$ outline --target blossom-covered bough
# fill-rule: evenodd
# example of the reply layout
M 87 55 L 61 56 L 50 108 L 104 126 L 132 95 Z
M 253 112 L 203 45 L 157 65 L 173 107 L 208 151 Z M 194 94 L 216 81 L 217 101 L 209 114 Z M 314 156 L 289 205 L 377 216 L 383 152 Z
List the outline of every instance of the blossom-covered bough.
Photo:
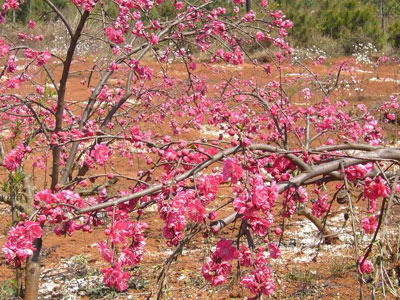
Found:
M 293 25 L 281 11 L 270 10 L 266 0 L 261 1 L 261 13 L 243 10 L 244 1 L 236 0 L 226 9 L 219 1 L 170 2 L 146 0 L 71 0 L 80 19 L 75 24 L 69 21 L 51 0 L 44 0 L 65 26 L 69 42 L 66 53 L 52 53 L 41 41 L 43 37 L 34 34 L 34 20 L 15 40 L 4 36 L 0 41 L 0 56 L 4 66 L 0 74 L 0 106 L 4 153 L 1 164 L 9 172 L 0 201 L 10 205 L 14 223 L 3 249 L 7 261 L 17 269 L 19 284 L 24 276 L 25 299 L 36 299 L 38 295 L 40 250 L 45 229 L 50 228 L 58 235 L 72 234 L 79 229 L 89 233 L 99 226 L 105 227 L 106 240 L 97 244 L 103 258 L 110 266 L 102 270 L 106 284 L 121 291 L 128 289 L 129 268 L 140 263 L 146 250 L 146 231 L 151 229 L 151 222 L 140 221 L 151 206 L 156 206 L 163 223 L 163 233 L 168 245 L 176 249 L 166 262 L 159 277 L 158 297 L 162 297 L 168 269 L 186 244 L 202 233 L 217 236 L 233 223 L 241 223 L 239 229 L 231 239 L 220 238 L 200 271 L 212 285 L 224 284 L 231 278 L 235 266 L 240 266 L 240 284 L 256 297 L 273 294 L 277 288 L 270 262 L 280 256 L 280 239 L 285 235 L 285 222 L 295 214 L 304 215 L 317 226 L 326 242 L 331 242 L 335 237 L 324 224 L 335 200 L 348 208 L 354 234 L 354 253 L 361 285 L 367 281 L 363 278 L 374 271 L 373 256 L 377 239 L 385 239 L 381 230 L 389 225 L 398 187 L 400 149 L 387 145 L 379 116 L 383 114 L 394 121 L 400 104 L 397 98 L 393 97 L 373 110 L 362 104 L 355 106 L 343 100 L 335 100 L 334 92 L 339 89 L 340 73 L 352 67 L 344 63 L 337 66 L 331 86 L 327 87 L 312 75 L 312 82 L 289 82 L 298 89 L 307 105 L 295 103 L 286 89 L 288 85 L 282 70 L 290 64 L 291 49 L 286 40 L 287 32 Z M 76 98 L 71 83 L 77 70 L 73 63 L 80 58 L 76 50 L 90 36 L 98 41 L 97 56 L 88 58 L 90 70 L 81 69 L 82 96 Z M 238 66 L 246 62 L 253 65 L 261 80 L 235 75 L 222 77 L 217 82 L 199 70 L 230 65 Z M 173 5 L 175 18 L 154 20 L 152 12 L 162 5 Z M 5 0 L 2 8 L 1 21 L 6 24 L 8 11 L 19 9 L 21 1 Z M 263 49 L 271 63 L 263 64 L 252 58 L 252 47 Z M 358 241 L 358 226 L 371 236 L 371 242 L 365 250 Z M 118 7 L 118 15 L 113 19 L 103 12 L 106 5 Z M 203 133 L 206 126 L 214 127 L 216 134 Z M 222 189 L 229 191 L 230 197 L 220 197 Z M 131 163 L 130 173 L 122 166 Z M 45 176 L 35 179 L 35 171 Z M 174 69 L 183 65 L 182 73 Z M 93 33 L 93 24 L 100 30 Z

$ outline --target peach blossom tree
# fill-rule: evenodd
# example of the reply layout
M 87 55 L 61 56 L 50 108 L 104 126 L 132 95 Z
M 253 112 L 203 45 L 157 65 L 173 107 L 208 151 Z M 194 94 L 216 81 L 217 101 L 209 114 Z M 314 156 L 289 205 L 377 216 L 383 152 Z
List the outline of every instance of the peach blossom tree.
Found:
M 267 0 L 262 0 L 259 12 L 245 10 L 245 0 L 235 0 L 231 3 L 215 1 L 121 0 L 71 0 L 79 20 L 71 22 L 51 0 L 44 0 L 63 25 L 67 36 L 66 53 L 59 53 L 46 47 L 45 37 L 35 31 L 36 22 L 32 21 L 15 37 L 3 36 L 0 40 L 0 104 L 2 140 L 2 168 L 7 174 L 0 200 L 11 207 L 13 222 L 3 249 L 7 262 L 16 269 L 25 299 L 37 299 L 40 270 L 40 253 L 46 229 L 58 235 L 72 235 L 77 231 L 92 232 L 97 228 L 103 228 L 108 239 L 98 242 L 98 249 L 109 266 L 102 271 L 106 285 L 121 291 L 127 290 L 131 267 L 140 264 L 146 251 L 146 233 L 152 230 L 151 222 L 143 221 L 146 211 L 155 206 L 162 221 L 166 244 L 176 250 L 165 263 L 159 278 L 158 298 L 162 297 L 169 266 L 189 242 L 202 234 L 218 236 L 234 223 L 241 225 L 231 238 L 220 238 L 199 271 L 214 286 L 227 283 L 240 265 L 238 284 L 248 289 L 255 298 L 273 294 L 277 287 L 270 261 L 281 256 L 280 245 L 285 233 L 285 224 L 296 214 L 305 215 L 320 230 L 322 239 L 329 244 L 337 237 L 324 224 L 336 201 L 348 208 L 354 234 L 354 255 L 361 285 L 376 271 L 373 255 L 382 229 L 390 222 L 398 188 L 400 149 L 388 145 L 383 125 L 396 121 L 400 103 L 395 96 L 372 110 L 364 104 L 353 105 L 332 95 L 339 87 L 340 73 L 352 67 L 345 63 L 337 65 L 330 84 L 324 84 L 316 77 L 301 86 L 299 96 L 306 105 L 295 103 L 281 69 L 291 65 L 292 49 L 286 40 L 293 23 L 281 11 L 271 10 Z M 250 63 L 262 81 L 236 73 L 214 80 L 201 71 L 214 66 L 239 66 Z M 77 70 L 75 62 L 82 58 L 78 49 L 90 39 L 95 46 L 83 69 Z M 0 20 L 5 25 L 11 10 L 18 10 L 23 1 L 4 0 Z M 153 12 L 166 3 L 174 6 L 174 17 L 156 19 Z M 372 237 L 367 248 L 360 247 L 356 232 L 359 227 Z M 253 58 L 254 48 L 262 49 L 268 63 Z M 113 5 L 119 10 L 115 18 L 106 13 L 104 5 Z M 79 96 L 74 92 L 77 73 L 81 91 Z M 229 191 L 229 197 L 220 197 L 222 189 Z M 216 134 L 208 134 L 205 128 L 213 128 Z M 386 114 L 384 119 L 377 118 L 377 112 Z M 183 72 L 177 72 L 176 65 L 183 66 Z

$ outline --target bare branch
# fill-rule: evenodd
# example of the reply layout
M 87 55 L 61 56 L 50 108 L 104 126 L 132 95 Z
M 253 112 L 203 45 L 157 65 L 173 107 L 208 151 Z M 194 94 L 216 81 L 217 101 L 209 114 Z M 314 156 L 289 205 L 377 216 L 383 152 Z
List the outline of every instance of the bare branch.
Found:
M 52 9 L 60 18 L 64 24 L 68 32 L 71 37 L 71 39 L 74 35 L 72 28 L 68 22 L 65 17 L 62 13 L 54 4 L 51 0 L 45 0 L 45 1 Z

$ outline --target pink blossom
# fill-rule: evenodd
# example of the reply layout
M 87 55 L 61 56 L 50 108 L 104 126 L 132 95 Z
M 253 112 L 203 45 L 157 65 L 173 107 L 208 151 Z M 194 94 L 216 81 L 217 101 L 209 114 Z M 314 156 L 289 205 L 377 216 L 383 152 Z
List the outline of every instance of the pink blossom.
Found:
M 110 236 L 111 240 L 114 244 L 120 244 L 125 243 L 127 238 L 129 238 L 132 230 L 133 223 L 132 223 L 128 220 L 123 220 L 115 222 L 111 228 L 106 231 L 106 234 Z
M 14 10 L 18 9 L 20 7 L 20 3 L 19 0 L 6 0 L 3 5 L 3 7 L 2 7 L 4 11 L 7 11 L 11 9 Z
M 42 66 L 48 63 L 52 56 L 50 52 L 48 51 L 43 51 L 38 54 L 36 58 L 37 60 L 37 64 L 38 66 Z
M 34 200 L 34 204 L 36 208 L 41 210 L 44 215 L 46 215 L 46 219 L 49 223 L 54 224 L 62 224 L 54 231 L 59 235 L 71 234 L 77 230 L 82 229 L 83 225 L 82 226 L 75 222 L 68 222 L 68 215 L 74 211 L 74 207 L 79 208 L 83 208 L 86 204 L 84 200 L 76 193 L 72 191 L 68 190 L 63 190 L 57 193 L 54 193 L 50 190 L 46 189 L 41 191 L 36 194 Z M 59 206 L 57 204 L 63 204 Z
M 320 56 L 318 56 L 317 60 L 316 58 L 316 63 L 318 64 L 322 64 L 321 65 L 325 63 L 327 59 L 327 57 L 322 55 Z
M 378 226 L 378 218 L 375 216 L 370 216 L 372 217 L 365 218 L 361 221 L 362 225 L 362 227 L 366 233 L 371 234 L 373 234 L 376 230 Z
M 97 244 L 99 248 L 101 254 L 104 260 L 110 263 L 114 262 L 113 261 L 114 256 L 114 252 L 110 249 L 106 243 L 107 242 L 102 241 Z
M 124 272 L 121 268 L 120 266 L 116 265 L 116 266 L 108 268 L 101 270 L 104 275 L 104 282 L 107 286 L 116 288 L 117 290 L 122 291 L 127 290 L 128 288 L 128 282 L 131 277 L 130 273 L 128 272 Z
M 19 146 L 10 151 L 4 159 L 3 162 L 3 166 L 4 166 L 10 171 L 14 171 L 18 169 L 21 165 L 23 160 L 24 159 L 27 152 L 28 152 L 26 147 L 22 144 L 19 145 Z
M 368 173 L 369 172 L 373 170 L 374 166 L 372 163 L 368 163 L 366 164 L 362 164 L 350 166 L 351 167 L 346 168 L 346 175 L 350 181 L 354 181 L 360 179 L 364 179 L 365 177 Z
M 263 32 L 259 31 L 256 33 L 256 38 L 258 42 L 262 42 L 265 38 L 265 34 Z
M 382 56 L 378 58 L 378 63 L 383 63 L 381 64 L 386 63 L 391 59 L 387 56 Z
M 312 210 L 313 215 L 317 217 L 318 218 L 322 216 L 326 213 L 327 213 L 330 207 L 330 206 L 327 200 L 328 200 L 328 196 L 326 194 L 320 195 L 317 201 L 313 203 Z
M 367 259 L 364 260 L 364 257 L 362 257 L 364 256 L 360 257 L 358 261 L 359 265 L 360 272 L 363 274 L 369 274 L 373 272 L 374 271 L 374 267 L 373 263 L 369 260 Z M 363 259 L 364 261 L 363 263 Z
M 25 57 L 32 59 L 37 57 L 38 53 L 38 52 L 32 49 L 29 48 L 25 50 L 24 53 Z
M 220 183 L 222 183 L 223 179 L 221 175 L 207 175 L 197 178 L 196 181 L 197 187 L 199 191 L 207 200 L 207 201 L 211 201 L 215 199 L 218 192 Z
M 24 81 L 19 77 L 21 76 L 17 76 L 17 77 L 12 78 L 7 81 L 6 83 L 6 87 L 10 89 L 16 89 L 20 88 L 21 84 Z
M 16 71 L 17 67 L 17 59 L 15 55 L 10 55 L 7 62 L 7 71 L 10 73 L 14 73 Z
M 159 36 L 158 36 L 154 34 L 152 34 L 150 40 L 151 44 L 154 45 L 158 44 L 159 42 Z
M 257 14 L 253 11 L 249 11 L 249 12 L 245 14 L 245 15 L 242 19 L 243 22 L 251 22 L 255 21 L 256 15 Z
M 36 35 L 38 36 L 34 36 L 34 40 L 37 41 L 43 41 L 44 40 L 44 36 L 42 35 Z
M 250 226 L 254 233 L 260 236 L 265 236 L 268 232 L 269 229 L 273 223 L 274 219 L 271 213 L 269 213 L 265 215 L 267 216 L 257 217 L 246 217 Z
M 379 176 L 374 179 L 374 180 L 370 178 L 366 178 L 365 180 L 364 191 L 364 195 L 366 198 L 370 200 L 370 204 L 371 206 L 369 211 L 373 212 L 375 211 L 377 206 L 377 202 L 376 200 L 381 197 L 388 197 L 390 193 L 390 189 L 387 185 L 385 180 L 380 176 Z
M 226 282 L 231 274 L 232 272 L 232 267 L 230 263 L 225 261 L 218 263 L 212 260 L 211 260 L 203 265 L 201 270 L 202 274 L 206 280 L 210 282 L 214 286 L 220 285 Z
M 270 185 L 265 185 L 261 177 L 256 177 L 252 183 L 253 187 L 252 192 L 252 203 L 255 208 L 260 210 L 265 213 L 269 212 L 274 205 L 278 197 L 278 187 L 275 182 L 271 182 Z
M 205 207 L 204 206 L 200 199 L 197 198 L 190 201 L 188 201 L 187 208 L 188 217 L 193 221 L 199 223 L 204 223 L 207 216 Z
M 215 251 L 212 254 L 212 259 L 216 261 L 228 261 L 239 258 L 239 252 L 236 247 L 233 246 L 233 241 L 231 240 L 222 239 L 217 243 L 217 247 Z
M 123 35 L 123 34 L 122 30 L 118 29 L 114 29 L 116 28 L 110 26 L 105 29 L 105 32 L 109 40 L 117 44 L 121 44 L 125 42 L 125 38 Z
M 6 56 L 9 52 L 10 48 L 8 44 L 7 45 L 3 39 L 0 39 L 0 57 L 2 57 Z
M 267 74 L 271 74 L 272 72 L 272 68 L 271 64 L 268 64 L 264 65 L 264 70 Z
M 268 260 L 265 258 L 262 247 L 257 254 L 257 257 L 255 263 L 255 270 L 250 274 L 243 277 L 242 276 L 241 285 L 249 289 L 253 294 L 258 295 L 263 294 L 268 296 L 272 294 L 276 290 L 276 286 L 275 282 L 273 278 L 273 273 L 271 268 L 268 263 Z
M 275 243 L 270 243 L 268 244 L 270 255 L 270 257 L 274 259 L 279 258 L 281 256 L 281 252 L 277 244 Z
M 42 86 L 37 86 L 36 88 L 36 92 L 41 95 L 43 95 L 45 91 L 45 88 Z
M 304 97 L 305 100 L 310 100 L 312 96 L 312 94 L 310 88 L 305 88 L 302 90 Z
M 80 6 L 84 9 L 88 11 L 92 11 L 96 4 L 96 2 L 99 0 L 72 0 L 72 2 L 79 6 Z
M 288 217 L 292 216 L 296 211 L 297 207 L 297 203 L 306 203 L 308 200 L 308 195 L 307 190 L 303 187 L 298 187 L 297 189 L 294 187 L 290 187 L 289 189 L 284 192 L 284 196 L 285 196 L 283 204 L 284 204 L 284 210 L 282 214 L 283 216 Z
M 172 203 L 167 203 L 160 199 L 159 206 L 159 213 L 161 218 L 165 221 L 165 225 L 163 229 L 164 237 L 168 239 L 170 244 L 174 245 L 178 245 L 184 236 L 184 232 L 187 222 L 185 214 L 187 208 L 187 204 L 191 201 L 196 201 L 196 195 L 193 191 L 190 190 L 186 191 L 178 191 L 175 197 L 173 198 Z M 202 221 L 203 216 L 203 212 L 204 211 L 200 210 L 192 213 L 191 217 L 196 219 Z
M 28 26 L 30 29 L 34 29 L 36 26 L 36 22 L 33 20 L 29 20 L 28 25 Z
M 100 252 L 103 258 L 110 263 L 116 264 L 122 271 L 124 267 L 131 267 L 140 263 L 143 257 L 146 243 L 145 241 L 144 232 L 149 226 L 145 223 L 137 223 L 130 221 L 127 217 L 123 217 L 123 214 L 118 214 L 121 219 L 116 221 L 107 228 L 105 232 L 110 238 L 112 247 L 105 242 L 101 242 L 98 244 Z
M 110 158 L 112 153 L 110 148 L 107 145 L 103 144 L 97 144 L 91 152 L 91 156 L 92 156 L 95 162 L 102 166 L 106 164 L 106 163 Z
M 183 9 L 185 5 L 184 6 L 184 2 L 180 1 L 178 1 L 175 3 L 175 7 L 177 10 L 181 10 Z
M 241 245 L 239 251 L 239 262 L 241 266 L 242 266 L 248 267 L 254 264 L 253 263 L 252 253 L 248 247 L 244 245 Z
M 387 119 L 388 119 L 392 121 L 396 120 L 396 115 L 393 113 L 390 113 L 386 114 Z
M 13 264 L 18 268 L 28 257 L 32 255 L 35 248 L 33 245 L 34 238 L 35 239 L 42 237 L 43 231 L 39 223 L 31 221 L 20 222 L 16 227 L 12 227 L 8 234 L 7 242 L 6 243 L 2 250 L 5 254 L 8 263 Z
M 232 159 L 228 159 L 224 161 L 223 174 L 223 179 L 225 182 L 231 180 L 232 183 L 236 183 L 242 178 L 244 171 L 240 165 L 241 164 L 238 164 L 236 160 Z

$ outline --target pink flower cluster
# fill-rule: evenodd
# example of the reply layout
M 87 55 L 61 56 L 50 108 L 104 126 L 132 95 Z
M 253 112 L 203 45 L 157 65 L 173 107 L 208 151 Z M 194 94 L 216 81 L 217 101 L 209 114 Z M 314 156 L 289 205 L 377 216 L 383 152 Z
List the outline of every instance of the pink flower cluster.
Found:
M 251 191 L 244 190 L 242 187 L 235 187 L 235 191 L 238 195 L 234 200 L 233 204 L 235 209 L 239 214 L 243 214 L 245 219 L 247 220 L 252 230 L 257 234 L 264 237 L 267 233 L 269 228 L 273 223 L 273 218 L 271 211 L 279 195 L 278 185 L 273 181 L 269 185 L 265 184 L 263 179 L 261 176 L 257 176 L 251 180 Z
M 117 44 L 121 44 L 125 42 L 125 39 L 123 31 L 121 29 L 117 29 L 111 26 L 105 29 L 105 32 L 109 40 Z
M 358 261 L 359 265 L 359 269 L 362 274 L 369 274 L 373 272 L 374 270 L 374 266 L 372 262 L 370 260 L 366 259 L 364 261 L 364 256 L 361 256 Z
M 276 259 L 280 257 L 281 256 L 281 252 L 277 244 L 272 242 L 271 241 L 268 245 L 270 256 L 271 258 Z
M 103 269 L 102 272 L 104 276 L 103 281 L 104 279 L 104 282 L 107 286 L 116 288 L 118 291 L 122 291 L 127 290 L 129 286 L 128 283 L 131 277 L 130 273 L 122 269 L 121 266 L 117 265 L 116 266 L 108 268 Z
M 17 69 L 17 57 L 14 55 L 10 55 L 7 62 L 7 72 L 12 73 L 14 73 Z
M 235 65 L 243 64 L 244 62 L 244 53 L 238 46 L 233 52 L 229 51 L 226 51 L 222 49 L 217 50 L 215 61 L 218 58 L 220 58 L 226 62 Z
M 367 218 L 365 218 L 361 221 L 362 227 L 366 233 L 371 234 L 375 233 L 376 230 L 378 226 L 378 218 L 375 216 L 371 216 Z
M 138 60 L 132 59 L 131 59 L 129 63 L 130 67 L 134 70 L 139 78 L 143 80 L 151 80 L 153 77 L 153 69 L 147 66 L 142 65 Z
M 184 231 L 188 220 L 198 223 L 204 223 L 207 217 L 211 218 L 213 214 L 207 214 L 206 205 L 215 199 L 218 191 L 219 185 L 223 180 L 221 175 L 205 175 L 196 179 L 197 190 L 186 190 L 179 188 L 168 192 L 176 194 L 172 197 L 160 194 L 156 197 L 159 205 L 159 213 L 161 218 L 166 222 L 163 231 L 164 237 L 168 239 L 168 245 L 177 245 L 182 239 L 184 235 Z
M 107 145 L 103 144 L 97 144 L 91 152 L 91 156 L 94 160 L 95 162 L 101 166 L 104 166 L 110 158 L 112 154 L 112 152 L 110 148 Z
M 160 217 L 166 222 L 163 230 L 165 238 L 169 240 L 169 245 L 177 245 L 182 240 L 187 222 L 187 218 L 194 222 L 200 223 L 204 223 L 207 216 L 205 204 L 197 194 L 192 190 L 179 190 L 171 202 L 164 200 L 159 200 L 159 209 Z
M 250 274 L 243 277 L 240 283 L 245 287 L 249 289 L 253 294 L 258 295 L 263 294 L 267 296 L 272 294 L 276 290 L 276 286 L 275 282 L 273 278 L 273 272 L 266 257 L 264 252 L 264 248 L 259 248 L 257 254 L 254 264 L 254 270 Z
M 205 279 L 210 282 L 214 286 L 222 284 L 226 282 L 231 274 L 232 270 L 232 266 L 229 261 L 239 258 L 239 251 L 233 245 L 233 241 L 229 240 L 223 239 L 218 242 L 216 246 L 216 250 L 212 253 L 209 261 L 204 264 L 201 271 Z
M 131 277 L 130 273 L 124 270 L 124 268 L 132 267 L 140 263 L 143 257 L 144 249 L 146 244 L 144 236 L 144 232 L 149 226 L 145 223 L 135 223 L 125 218 L 116 221 L 104 231 L 109 237 L 109 243 L 103 242 L 98 243 L 99 249 L 103 258 L 113 266 L 102 270 L 104 277 L 104 281 L 107 286 L 114 287 L 120 291 L 126 290 L 128 287 L 128 281 Z
M 20 1 L 18 0 L 5 0 L 2 7 L 3 11 L 6 12 L 11 9 L 11 10 L 15 10 L 19 8 L 20 6 Z
M 293 215 L 296 211 L 297 207 L 297 204 L 300 203 L 305 204 L 308 200 L 308 194 L 307 189 L 301 186 L 297 188 L 291 187 L 284 192 L 284 197 L 283 206 L 284 206 L 282 215 L 285 217 L 289 217 Z
M 4 57 L 8 54 L 10 50 L 10 46 L 6 43 L 5 42 L 3 39 L 0 39 L 0 57 Z
M 217 194 L 219 189 L 219 185 L 224 181 L 223 176 L 219 175 L 206 175 L 200 177 L 196 179 L 196 185 L 201 195 L 202 195 L 205 203 L 208 203 L 214 200 L 215 200 Z
M 291 172 L 298 168 L 296 166 L 290 159 L 289 160 L 286 156 L 273 154 L 267 158 L 262 161 L 266 165 L 265 169 L 278 181 L 285 181 L 291 178 Z
M 42 237 L 43 231 L 39 223 L 31 221 L 25 221 L 19 223 L 9 231 L 7 241 L 5 245 L 2 250 L 5 254 L 8 263 L 12 264 L 17 267 L 20 267 L 23 262 L 32 255 L 34 250 L 36 250 L 33 245 L 33 241 L 38 238 Z
M 355 181 L 360 179 L 364 179 L 367 174 L 374 169 L 374 167 L 373 163 L 368 163 L 364 164 L 360 164 L 348 167 L 345 171 L 346 173 L 347 178 L 351 181 Z
M 81 7 L 85 10 L 90 11 L 92 11 L 96 4 L 98 0 L 72 0 L 73 3 Z
M 21 144 L 9 152 L 3 161 L 3 166 L 6 168 L 10 171 L 14 171 L 16 170 L 21 166 L 22 162 L 25 157 L 26 153 L 27 153 L 31 152 L 31 148 L 29 146 L 25 148 L 24 144 Z
M 326 194 L 319 194 L 318 197 L 317 201 L 315 201 L 312 207 L 312 214 L 318 218 L 326 214 L 328 211 L 330 207 L 329 203 L 328 202 L 328 195 Z
M 215 251 L 212 252 L 209 260 L 202 266 L 202 273 L 205 279 L 215 286 L 227 282 L 232 272 L 232 260 L 238 259 L 241 266 L 255 268 L 250 274 L 244 276 L 241 281 L 242 285 L 247 288 L 253 293 L 257 295 L 261 294 L 268 295 L 272 294 L 275 291 L 276 287 L 273 277 L 273 273 L 268 260 L 265 254 L 265 248 L 261 247 L 258 249 L 255 260 L 252 256 L 252 252 L 247 246 L 243 245 L 240 246 L 239 250 L 233 245 L 233 241 L 231 240 L 222 239 L 217 243 Z M 280 257 L 280 251 L 278 247 L 275 243 L 269 243 L 269 247 L 270 257 L 275 258 Z
M 46 221 L 52 224 L 59 224 L 59 226 L 55 227 L 55 233 L 59 235 L 68 234 L 72 234 L 75 230 L 92 231 L 88 221 L 85 217 L 83 223 L 78 223 L 78 221 L 71 221 L 70 217 L 74 210 L 85 207 L 86 204 L 83 198 L 78 194 L 69 190 L 63 190 L 57 193 L 54 193 L 50 190 L 46 189 L 37 193 L 34 199 L 34 205 L 40 211 L 39 220 L 43 225 Z
M 184 234 L 184 230 L 186 226 L 187 221 L 185 215 L 185 211 L 187 199 L 193 199 L 195 196 L 192 191 L 184 192 L 183 191 L 177 193 L 175 197 L 173 198 L 172 203 L 167 203 L 163 200 L 159 200 L 159 213 L 161 218 L 165 221 L 165 225 L 163 229 L 164 237 L 169 240 L 169 244 L 174 245 L 178 245 L 183 238 Z
M 30 59 L 36 59 L 37 63 L 38 66 L 42 66 L 48 63 L 52 57 L 52 54 L 48 51 L 36 51 L 32 49 L 28 48 L 29 49 L 26 49 L 24 53 L 25 57 L 26 57 Z
M 372 212 L 376 211 L 377 205 L 377 199 L 381 197 L 384 198 L 384 197 L 388 197 L 390 194 L 390 189 L 387 185 L 385 180 L 380 176 L 379 176 L 374 179 L 368 178 L 365 179 L 364 184 L 364 197 L 370 200 L 370 207 L 369 212 L 373 213 Z

